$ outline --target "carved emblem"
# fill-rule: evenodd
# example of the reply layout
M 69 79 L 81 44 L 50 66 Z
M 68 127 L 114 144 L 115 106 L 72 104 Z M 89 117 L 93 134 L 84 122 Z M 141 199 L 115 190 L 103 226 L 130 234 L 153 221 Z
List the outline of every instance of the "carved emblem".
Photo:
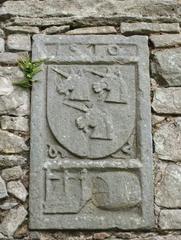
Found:
M 67 67 L 53 66 L 49 67 L 48 78 L 48 119 L 50 127 L 57 140 L 71 152 L 79 156 L 93 158 L 100 158 L 112 154 L 122 146 L 123 146 L 131 133 L 134 125 L 134 116 L 130 118 L 131 114 L 134 114 L 134 107 L 131 112 L 130 103 L 134 104 L 134 96 L 128 96 L 127 84 L 122 76 L 121 69 L 118 67 L 111 68 L 103 65 L 100 69 L 87 67 Z M 101 151 L 96 151 L 97 144 L 101 145 Z M 129 127 L 126 126 L 126 121 L 129 125 Z

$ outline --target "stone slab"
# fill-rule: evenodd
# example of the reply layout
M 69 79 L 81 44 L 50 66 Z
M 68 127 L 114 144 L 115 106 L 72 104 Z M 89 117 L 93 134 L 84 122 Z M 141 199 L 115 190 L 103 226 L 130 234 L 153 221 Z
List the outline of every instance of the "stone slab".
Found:
M 179 209 L 175 209 L 171 210 L 162 210 L 160 213 L 159 225 L 161 229 L 166 230 L 180 230 L 181 220 L 181 210 Z
M 148 23 L 144 22 L 132 23 L 123 23 L 125 22 L 121 23 L 121 32 L 125 34 L 142 34 L 159 33 L 161 32 L 166 33 L 179 33 L 180 30 L 179 23 Z
M 30 228 L 34 230 L 47 229 L 138 229 L 142 228 L 147 229 L 153 227 L 153 203 L 151 142 L 149 58 L 148 43 L 147 37 L 136 36 L 128 38 L 115 35 L 108 36 L 102 35 L 80 36 L 52 36 L 38 35 L 34 37 L 33 50 L 33 60 L 44 59 L 45 63 L 42 67 L 42 71 L 36 76 L 37 81 L 32 90 L 31 141 L 30 205 Z
M 171 88 L 157 88 L 154 94 L 154 96 L 152 106 L 153 108 L 156 113 L 167 114 L 181 114 L 181 97 L 180 99 L 181 93 L 181 87 L 173 87 Z
M 157 153 L 159 159 L 169 161 L 173 161 L 178 162 L 176 161 L 181 161 L 181 150 L 180 146 L 181 140 L 181 118 L 179 117 L 175 118 L 173 118 L 172 121 L 167 122 L 162 124 L 158 127 L 154 133 L 155 152 Z
M 150 39 L 153 44 L 155 48 L 169 47 L 180 46 L 181 44 L 181 34 L 164 34 L 162 35 L 151 35 Z
M 156 197 L 155 201 L 158 206 L 169 208 L 180 208 L 181 206 L 181 168 L 179 165 L 173 164 L 171 164 L 167 166 L 165 171 L 162 174 L 162 178 L 160 182 L 159 181 L 156 187 Z
M 153 55 L 153 59 L 151 67 L 152 67 L 152 73 L 154 78 L 162 85 L 167 86 L 172 86 L 170 87 L 177 86 L 175 87 L 181 86 L 181 69 L 180 65 L 181 59 L 181 48 L 179 47 L 180 48 L 175 48 L 165 49 L 161 51 L 154 51 Z

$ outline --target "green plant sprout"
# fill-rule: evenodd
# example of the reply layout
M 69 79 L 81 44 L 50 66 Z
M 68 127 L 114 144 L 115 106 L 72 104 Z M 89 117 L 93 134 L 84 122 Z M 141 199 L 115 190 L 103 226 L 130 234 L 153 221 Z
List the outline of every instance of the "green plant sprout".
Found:
M 29 56 L 28 57 L 20 59 L 18 62 L 18 65 L 21 70 L 22 71 L 24 75 L 24 79 L 23 80 L 14 82 L 13 85 L 15 85 L 24 88 L 31 88 L 33 83 L 37 81 L 33 79 L 35 75 L 41 71 L 41 69 L 40 67 L 44 60 L 32 61 Z

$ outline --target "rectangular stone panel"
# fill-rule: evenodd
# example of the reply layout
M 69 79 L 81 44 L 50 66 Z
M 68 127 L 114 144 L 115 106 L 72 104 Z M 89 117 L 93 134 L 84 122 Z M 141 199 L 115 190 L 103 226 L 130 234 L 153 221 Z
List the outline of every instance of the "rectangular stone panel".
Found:
M 37 81 L 33 86 L 32 93 L 31 150 L 30 197 L 30 228 L 35 230 L 46 229 L 111 229 L 115 228 L 122 229 L 147 229 L 153 227 L 153 205 L 151 141 L 150 113 L 149 64 L 149 57 L 147 37 L 140 36 L 126 37 L 116 35 L 100 36 L 52 36 L 38 35 L 34 37 L 33 52 L 33 60 L 45 59 L 42 70 L 36 77 Z

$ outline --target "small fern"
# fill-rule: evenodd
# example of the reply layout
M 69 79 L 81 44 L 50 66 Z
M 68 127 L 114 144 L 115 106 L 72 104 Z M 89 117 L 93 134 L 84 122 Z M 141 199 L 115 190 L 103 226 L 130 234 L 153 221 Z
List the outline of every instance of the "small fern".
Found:
M 43 62 L 42 60 L 34 61 L 31 60 L 30 57 L 26 57 L 26 58 L 21 59 L 18 61 L 18 65 L 21 70 L 24 74 L 24 78 L 23 80 L 14 82 L 13 84 L 20 87 L 25 88 L 31 88 L 34 81 L 35 82 L 38 80 L 33 80 L 34 76 L 41 71 L 41 69 L 40 67 Z

